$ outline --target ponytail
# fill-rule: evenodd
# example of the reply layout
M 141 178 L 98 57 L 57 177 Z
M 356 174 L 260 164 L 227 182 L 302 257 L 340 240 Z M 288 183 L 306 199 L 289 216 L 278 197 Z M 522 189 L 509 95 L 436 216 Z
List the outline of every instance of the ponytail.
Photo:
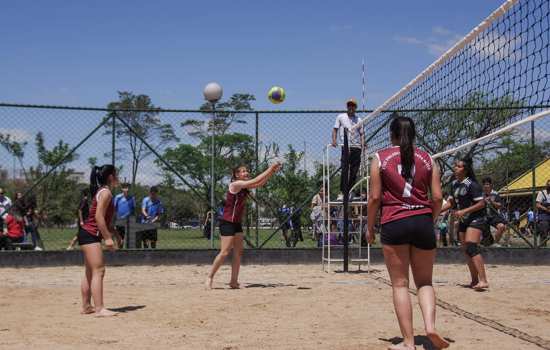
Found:
M 473 181 L 477 182 L 475 174 L 473 167 L 473 160 L 471 157 L 467 156 L 466 157 L 462 157 L 458 160 L 462 162 L 463 162 L 465 171 L 465 176 Z
M 393 119 L 390 125 L 390 129 L 392 140 L 400 146 L 401 166 L 402 164 L 401 174 L 406 180 L 413 179 L 412 170 L 415 162 L 414 153 L 414 142 L 416 134 L 414 122 L 411 118 L 400 116 L 394 112 Z
M 91 171 L 90 178 L 90 197 L 94 197 L 100 187 L 108 184 L 107 182 L 110 175 L 114 175 L 116 171 L 115 167 L 110 164 L 106 164 L 102 166 L 94 166 Z

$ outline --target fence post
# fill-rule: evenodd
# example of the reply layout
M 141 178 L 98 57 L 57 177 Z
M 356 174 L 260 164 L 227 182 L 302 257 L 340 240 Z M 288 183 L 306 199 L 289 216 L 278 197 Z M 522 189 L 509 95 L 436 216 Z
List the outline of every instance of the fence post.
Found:
M 536 208 L 536 176 L 535 171 L 536 173 L 535 150 L 535 121 L 531 121 L 531 160 L 532 182 L 532 198 L 531 205 L 534 212 Z M 537 224 L 537 219 L 534 223 L 534 228 L 533 241 L 535 249 L 538 249 L 537 236 L 538 229 Z
M 115 158 L 116 132 L 116 112 L 113 112 L 112 119 L 112 165 L 115 166 Z
M 255 166 L 256 172 L 258 172 L 259 166 L 259 112 L 255 112 Z M 256 209 L 256 227 L 255 231 L 256 239 L 256 247 L 259 248 L 259 223 L 260 207 L 258 202 L 255 203 Z M 258 193 L 260 189 L 258 187 L 256 190 L 256 196 L 258 199 Z

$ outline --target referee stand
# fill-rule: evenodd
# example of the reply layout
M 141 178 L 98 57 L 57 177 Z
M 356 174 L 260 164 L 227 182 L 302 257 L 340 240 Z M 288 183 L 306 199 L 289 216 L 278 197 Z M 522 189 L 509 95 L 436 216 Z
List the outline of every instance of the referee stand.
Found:
M 367 181 L 366 187 L 368 192 L 368 168 L 363 153 L 359 171 L 359 180 L 352 189 L 348 184 L 350 166 L 349 157 L 348 131 L 344 131 L 344 143 L 339 145 L 343 147 L 341 176 L 343 176 L 342 200 L 331 198 L 330 169 L 332 144 L 327 144 L 323 160 L 323 186 L 326 194 L 323 199 L 323 218 L 326 229 L 321 238 L 322 242 L 322 265 L 323 271 L 328 272 L 332 271 L 331 264 L 343 262 L 342 272 L 349 272 L 349 263 L 357 265 L 357 271 L 361 271 L 361 266 L 366 264 L 368 273 L 370 269 L 370 245 L 363 237 L 366 232 L 366 209 L 367 201 L 362 199 L 350 198 L 350 190 L 358 188 L 360 194 L 363 193 L 363 182 Z M 350 207 L 357 215 L 350 218 Z M 338 229 L 339 223 L 343 224 L 342 230 Z M 361 246 L 365 240 L 367 246 Z

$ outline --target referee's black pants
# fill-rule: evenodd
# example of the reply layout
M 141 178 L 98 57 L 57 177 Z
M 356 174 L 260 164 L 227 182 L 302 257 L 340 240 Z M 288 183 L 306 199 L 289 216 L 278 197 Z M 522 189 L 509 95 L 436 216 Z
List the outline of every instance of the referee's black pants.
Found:
M 361 162 L 361 148 L 350 148 L 349 161 L 349 168 L 348 189 L 351 189 L 355 183 L 357 179 L 357 174 L 359 170 Z M 344 181 L 345 177 L 343 175 L 343 170 L 344 166 L 343 162 L 344 156 L 344 150 L 342 146 L 341 166 L 342 172 L 340 186 L 341 192 L 344 193 Z

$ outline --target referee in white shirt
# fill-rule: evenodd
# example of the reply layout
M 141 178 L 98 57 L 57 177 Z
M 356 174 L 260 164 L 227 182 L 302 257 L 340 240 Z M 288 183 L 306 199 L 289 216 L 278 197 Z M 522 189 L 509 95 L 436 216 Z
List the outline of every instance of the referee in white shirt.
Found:
M 361 127 L 350 132 L 348 136 L 348 142 L 350 151 L 349 160 L 350 172 L 349 170 L 348 188 L 352 188 L 356 181 L 358 171 L 360 167 L 361 159 L 361 153 L 364 146 L 364 135 L 363 128 Z M 332 132 L 332 146 L 337 148 L 337 138 L 339 130 L 340 132 L 340 137 L 343 144 L 344 130 L 340 130 L 342 128 L 350 130 L 354 126 L 362 120 L 355 114 L 357 107 L 357 102 L 353 98 L 348 100 L 346 104 L 347 108 L 347 112 L 338 115 Z M 341 193 L 343 193 L 343 184 L 344 178 L 342 175 L 340 185 Z M 343 169 L 343 148 L 342 146 L 341 168 Z

